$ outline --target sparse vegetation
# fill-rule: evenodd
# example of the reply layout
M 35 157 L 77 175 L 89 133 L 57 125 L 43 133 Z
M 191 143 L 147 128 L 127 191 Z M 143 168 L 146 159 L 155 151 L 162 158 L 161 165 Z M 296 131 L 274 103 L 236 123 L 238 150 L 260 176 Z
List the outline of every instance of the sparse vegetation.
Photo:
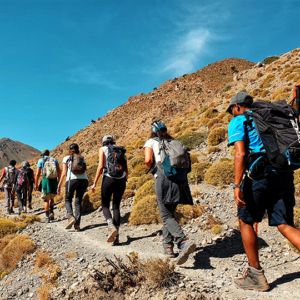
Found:
M 212 164 L 213 163 L 207 162 L 199 162 L 201 163 L 196 163 L 192 165 L 192 170 L 188 175 L 188 179 L 191 183 L 195 183 L 196 184 L 199 182 L 204 180 L 205 174 L 209 167 L 210 168 Z
M 200 124 L 200 126 L 206 126 L 210 120 L 209 118 L 202 118 Z
M 136 167 L 134 169 L 130 175 L 130 178 L 135 177 L 139 177 L 145 174 L 147 173 L 145 172 L 147 172 L 149 168 L 144 164 L 145 165 L 139 165 Z
M 219 127 L 221 128 L 217 128 L 211 131 L 208 137 L 208 145 L 213 146 L 215 146 L 219 144 L 225 140 L 226 131 L 225 128 Z
M 215 118 L 217 117 L 219 112 L 218 111 L 216 108 L 210 108 L 206 110 L 203 116 L 204 118 L 208 118 L 210 119 Z
M 134 198 L 134 202 L 135 204 L 137 203 L 146 196 L 150 196 L 155 195 L 155 191 L 154 182 L 153 180 L 150 180 L 148 181 L 142 185 L 136 193 Z
M 206 133 L 202 132 L 196 132 L 194 133 L 180 136 L 177 140 L 181 141 L 184 146 L 190 149 L 194 149 L 197 145 L 199 145 L 206 139 L 207 135 Z
M 223 122 L 222 119 L 216 118 L 214 118 L 210 120 L 207 124 L 208 129 L 211 129 L 213 125 L 214 125 L 218 123 L 222 123 Z
M 219 152 L 221 151 L 221 148 L 216 146 L 213 146 L 209 148 L 208 152 L 209 154 Z
M 198 153 L 191 153 L 190 155 L 191 163 L 193 164 L 198 162 L 198 157 L 201 155 Z
M 36 252 L 36 257 L 35 264 L 37 268 L 41 268 L 48 264 L 52 262 L 52 260 L 49 255 L 47 251 L 40 249 Z
M 123 199 L 127 199 L 134 196 L 135 194 L 135 192 L 134 191 L 130 189 L 126 189 L 123 195 Z
M 205 175 L 205 182 L 206 182 L 213 185 L 218 185 L 229 184 L 233 182 L 234 178 L 234 165 L 233 161 L 231 162 L 226 161 L 224 162 L 219 162 L 212 165 L 207 171 Z
M 204 211 L 204 206 L 194 205 L 178 205 L 175 213 L 175 217 L 179 225 L 183 225 L 185 223 L 189 220 L 197 218 L 203 214 L 205 210 Z
M 270 64 L 275 61 L 279 59 L 279 56 L 272 56 L 265 58 L 262 63 L 265 64 Z
M 221 233 L 223 229 L 221 225 L 216 225 L 212 228 L 212 232 L 215 234 L 220 234 Z

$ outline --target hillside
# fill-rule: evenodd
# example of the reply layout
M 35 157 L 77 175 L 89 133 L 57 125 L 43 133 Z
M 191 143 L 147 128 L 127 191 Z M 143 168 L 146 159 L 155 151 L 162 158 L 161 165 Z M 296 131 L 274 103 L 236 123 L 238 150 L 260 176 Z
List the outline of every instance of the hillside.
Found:
M 40 151 L 30 146 L 17 141 L 14 141 L 8 138 L 2 138 L 0 141 L 0 168 L 4 168 L 8 165 L 10 160 L 14 159 L 15 160 L 19 163 L 22 161 L 31 159 L 35 157 L 39 154 Z
M 94 193 L 86 192 L 82 205 L 82 231 L 66 230 L 66 212 L 63 194 L 55 198 L 55 222 L 48 224 L 40 223 L 30 224 L 40 220 L 35 215 L 44 216 L 43 203 L 38 192 L 34 192 L 33 203 L 34 210 L 27 216 L 5 215 L 4 200 L 0 210 L 1 233 L 0 246 L 0 299 L 187 299 L 239 300 L 261 299 L 262 293 L 235 289 L 231 279 L 241 275 L 247 264 L 247 259 L 243 248 L 232 189 L 234 148 L 227 148 L 227 129 L 232 116 L 224 112 L 232 96 L 239 91 L 245 91 L 253 95 L 255 100 L 260 98 L 266 101 L 291 100 L 293 86 L 300 83 L 300 48 L 277 57 L 270 57 L 260 65 L 240 59 L 232 58 L 213 63 L 197 72 L 166 81 L 149 93 L 130 97 L 127 102 L 78 132 L 51 151 L 51 155 L 57 157 L 60 163 L 70 143 L 78 143 L 87 161 L 89 181 L 91 186 L 97 169 L 98 151 L 104 134 L 113 134 L 117 139 L 117 143 L 126 146 L 129 165 L 129 177 L 121 205 L 122 223 L 120 231 L 121 246 L 113 247 L 106 242 L 107 228 L 101 209 L 101 182 Z M 167 124 L 170 134 L 184 143 L 191 151 L 192 171 L 188 176 L 194 202 L 193 206 L 179 205 L 176 212 L 176 218 L 183 227 L 184 231 L 198 246 L 195 252 L 184 265 L 175 267 L 163 256 L 161 222 L 157 206 L 152 175 L 147 175 L 142 147 L 149 134 L 150 124 L 155 118 Z M 259 254 L 266 275 L 272 290 L 262 295 L 267 300 L 299 299 L 299 254 L 275 228 L 268 227 L 268 221 L 265 217 L 258 227 L 260 247 Z M 296 195 L 295 226 L 300 229 L 300 169 L 295 174 Z M 13 246 L 20 248 L 18 241 L 25 238 L 33 250 L 13 253 Z M 30 160 L 35 163 L 39 157 Z M 164 281 L 169 275 L 171 280 Z M 0 199 L 5 196 L 0 192 Z M 15 236 L 10 233 L 20 233 Z

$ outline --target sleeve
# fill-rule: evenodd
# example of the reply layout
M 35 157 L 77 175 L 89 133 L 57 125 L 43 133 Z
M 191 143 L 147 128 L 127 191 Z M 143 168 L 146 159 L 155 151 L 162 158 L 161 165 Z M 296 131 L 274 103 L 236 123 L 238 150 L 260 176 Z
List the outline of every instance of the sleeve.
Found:
M 228 145 L 230 146 L 234 144 L 235 142 L 240 141 L 246 141 L 246 136 L 245 129 L 244 118 L 240 118 L 239 116 L 231 120 L 230 125 L 229 123 L 228 133 L 229 141 Z
M 65 156 L 62 161 L 62 164 L 67 164 L 68 157 L 66 156 Z
M 154 139 L 151 139 L 147 140 L 143 147 L 144 148 L 149 148 L 153 149 L 153 143 L 154 145 L 153 140 Z
M 4 168 L 2 172 L 2 176 L 6 176 L 6 168 Z
M 56 166 L 59 166 L 59 164 L 56 158 L 54 158 L 54 159 Z
M 42 159 L 39 159 L 37 166 L 38 168 L 42 168 Z

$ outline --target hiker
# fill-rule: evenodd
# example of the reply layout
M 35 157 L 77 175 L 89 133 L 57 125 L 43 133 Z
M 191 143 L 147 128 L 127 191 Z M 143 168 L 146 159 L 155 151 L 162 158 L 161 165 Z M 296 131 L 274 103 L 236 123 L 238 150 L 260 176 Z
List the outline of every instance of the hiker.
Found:
M 30 165 L 27 161 L 27 171 L 28 177 L 30 188 L 28 191 L 28 208 L 31 209 L 32 209 L 32 193 L 33 191 L 35 178 L 33 169 L 29 167 L 31 166 Z M 26 210 L 27 202 L 25 205 L 25 209 L 27 212 L 27 208 Z
M 41 153 L 42 158 L 38 160 L 37 168 L 37 172 L 35 182 L 35 190 L 42 192 L 42 196 L 41 196 L 44 201 L 44 205 L 46 217 L 46 222 L 48 223 L 52 220 L 54 220 L 54 198 L 57 193 L 58 180 L 60 179 L 61 172 L 58 161 L 54 158 L 50 156 L 50 152 L 48 149 L 44 149 Z M 42 172 L 42 180 L 39 185 L 39 179 Z
M 128 173 L 126 155 L 126 149 L 123 147 L 116 147 L 114 141 L 113 136 L 107 135 L 103 137 L 102 144 L 104 145 L 99 150 L 99 162 L 94 183 L 91 189 L 94 193 L 100 175 L 103 173 L 101 192 L 101 196 L 103 213 L 108 225 L 108 237 L 107 242 L 112 242 L 114 246 L 119 244 L 119 230 L 121 221 L 120 210 L 120 205 L 123 194 L 125 190 Z M 113 195 L 113 218 L 110 210 L 110 202 Z
M 187 174 L 190 170 L 190 157 L 186 150 L 179 141 L 174 140 L 167 132 L 167 128 L 164 124 L 157 122 L 153 122 L 151 126 L 151 135 L 144 145 L 145 161 L 146 165 L 150 168 L 154 178 L 155 189 L 159 211 L 163 224 L 163 242 L 164 252 L 168 257 L 173 258 L 175 257 L 174 248 L 174 243 L 177 244 L 179 251 L 177 262 L 178 266 L 187 261 L 190 254 L 195 251 L 196 246 L 184 233 L 182 229 L 176 220 L 174 215 L 178 204 L 193 204 L 193 201 L 189 187 L 187 178 Z M 161 148 L 175 143 L 183 154 L 182 158 L 185 160 L 185 168 L 176 168 L 175 172 L 173 168 L 167 170 L 162 163 L 168 159 L 162 160 L 162 153 Z M 169 174 L 169 170 L 174 174 L 177 170 L 177 175 L 173 175 Z M 168 167 L 172 167 L 170 163 Z
M 265 160 L 263 158 L 267 153 L 263 141 L 263 136 L 258 134 L 258 127 L 254 123 L 251 115 L 253 107 L 257 106 L 258 101 L 267 107 L 267 102 L 259 100 L 252 105 L 253 99 L 248 93 L 240 92 L 233 96 L 227 111 L 234 116 L 229 125 L 228 131 L 229 141 L 229 145 L 234 145 L 236 151 L 234 161 L 235 171 L 233 188 L 235 201 L 238 207 L 238 215 L 242 239 L 249 265 L 243 278 L 234 280 L 235 285 L 239 288 L 244 289 L 250 289 L 260 291 L 264 291 L 270 288 L 259 261 L 258 248 L 259 250 L 258 238 L 252 224 L 261 222 L 266 210 L 268 214 L 269 226 L 276 226 L 281 233 L 296 247 L 300 250 L 300 231 L 294 228 L 293 215 L 293 209 L 295 204 L 293 176 L 293 172 L 282 172 L 271 166 L 272 162 L 267 159 L 265 166 L 261 167 Z M 275 146 L 271 142 L 268 146 Z M 265 137 L 270 140 L 271 137 Z M 256 163 L 260 160 L 260 164 Z
M 15 176 L 13 183 L 13 188 L 16 192 L 19 206 L 19 217 L 23 212 L 27 213 L 26 206 L 27 195 L 28 191 L 30 194 L 30 187 L 27 170 L 28 163 L 29 162 L 25 161 L 21 163 L 23 164 L 21 169 L 16 171 Z
M 65 229 L 71 229 L 73 224 L 76 232 L 80 232 L 81 210 L 81 205 L 84 194 L 88 186 L 88 178 L 86 170 L 86 162 L 80 154 L 78 145 L 74 143 L 70 145 L 68 155 L 64 157 L 62 162 L 63 166 L 63 169 L 57 189 L 57 194 L 60 195 L 61 187 L 64 178 L 66 177 L 66 183 L 65 190 L 66 194 L 65 203 L 66 208 L 68 217 L 68 223 Z M 75 215 L 74 217 L 72 206 L 72 200 L 75 192 L 76 192 L 75 205 Z
M 14 213 L 13 209 L 14 205 L 15 193 L 12 187 L 15 175 L 17 169 L 15 168 L 16 162 L 15 160 L 11 160 L 8 167 L 5 167 L 2 172 L 2 174 L 0 178 L 0 184 L 3 179 L 4 179 L 4 183 L 3 184 L 5 195 L 7 211 L 8 214 Z

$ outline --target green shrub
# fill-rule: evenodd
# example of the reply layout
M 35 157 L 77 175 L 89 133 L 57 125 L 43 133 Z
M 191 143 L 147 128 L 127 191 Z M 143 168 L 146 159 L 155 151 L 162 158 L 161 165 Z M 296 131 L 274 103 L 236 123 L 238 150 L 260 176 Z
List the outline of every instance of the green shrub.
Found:
M 209 154 L 219 152 L 221 151 L 221 148 L 216 146 L 212 146 L 214 147 L 210 147 L 208 151 Z
M 156 196 L 152 195 L 148 195 L 135 204 L 131 212 L 129 219 L 129 223 L 134 225 L 147 224 L 154 224 L 161 223 L 161 220 L 157 204 Z
M 226 133 L 226 129 L 222 127 L 218 128 L 217 128 L 211 131 L 208 137 L 208 145 L 213 146 L 215 146 L 219 144 L 225 140 Z
M 139 177 L 143 175 L 147 172 L 149 168 L 145 164 L 143 165 L 139 165 L 134 168 L 130 175 L 130 178 L 135 177 Z
M 229 91 L 232 87 L 229 85 L 228 85 L 224 88 L 224 92 L 225 92 Z
M 153 180 L 150 180 L 143 184 L 136 193 L 134 199 L 134 203 L 138 203 L 140 200 L 146 196 L 150 196 L 155 195 L 155 191 L 154 182 Z
M 125 199 L 127 199 L 134 196 L 135 195 L 134 191 L 130 189 L 126 189 L 124 193 L 122 198 Z
M 222 119 L 216 118 L 214 118 L 210 120 L 207 124 L 208 129 L 211 129 L 212 126 L 218 123 L 222 123 L 223 122 Z
M 193 164 L 198 162 L 198 157 L 202 154 L 196 153 L 191 153 L 190 155 L 191 163 Z
M 135 190 L 137 187 L 137 182 L 139 181 L 139 177 L 130 177 L 128 180 L 126 187 L 128 189 Z
M 189 220 L 197 218 L 203 214 L 204 212 L 205 211 L 203 206 L 195 205 L 178 205 L 175 214 L 175 218 L 179 224 L 179 225 L 183 225 L 185 223 Z
M 208 162 L 199 162 L 201 163 L 196 163 L 192 165 L 192 171 L 188 174 L 188 178 L 191 183 L 195 183 L 196 184 L 199 182 L 204 180 L 205 174 L 207 170 L 211 167 L 212 163 Z
M 226 161 L 224 162 L 219 162 L 212 165 L 207 171 L 205 175 L 205 180 L 208 184 L 217 185 L 231 184 L 234 180 L 234 165 L 233 161 L 231 162 Z
M 267 77 L 263 79 L 262 82 L 267 85 L 268 83 L 270 87 L 270 82 L 272 82 L 275 78 L 276 77 L 272 74 L 270 74 L 266 76 Z
M 215 234 L 218 234 L 222 232 L 223 229 L 221 225 L 216 225 L 212 228 L 212 232 Z
M 210 108 L 206 110 L 203 116 L 204 118 L 208 118 L 211 119 L 217 117 L 218 113 L 218 110 L 215 108 Z
M 198 132 L 190 134 L 180 136 L 178 139 L 180 141 L 181 141 L 184 146 L 190 149 L 194 149 L 196 146 L 200 144 L 206 139 L 207 135 L 206 133 L 201 132 L 197 133 Z
M 262 63 L 265 64 L 270 64 L 275 61 L 279 59 L 279 56 L 272 56 L 265 58 Z

